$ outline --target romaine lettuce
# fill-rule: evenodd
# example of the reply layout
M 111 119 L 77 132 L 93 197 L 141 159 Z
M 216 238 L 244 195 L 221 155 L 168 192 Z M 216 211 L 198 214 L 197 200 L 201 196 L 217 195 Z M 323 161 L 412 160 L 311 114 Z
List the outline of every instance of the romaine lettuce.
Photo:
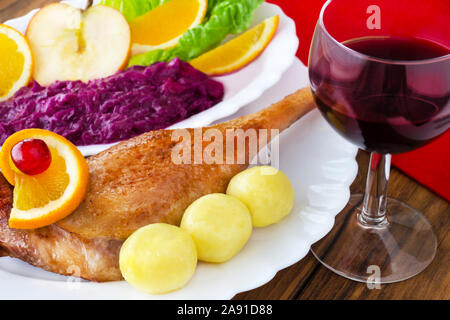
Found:
M 122 14 L 126 17 L 128 21 L 130 21 L 141 15 L 142 15 L 155 8 L 171 0 L 101 0 L 100 4 L 110 6 L 122 12 Z
M 179 41 L 177 46 L 166 50 L 155 50 L 139 55 L 134 56 L 130 59 L 129 66 L 136 65 L 149 65 L 158 61 L 168 61 L 178 56 L 181 60 L 188 61 L 220 45 L 227 35 L 240 33 L 248 29 L 253 17 L 253 13 L 264 0 L 209 0 L 207 12 L 204 20 L 202 24 L 185 32 Z M 122 11 L 129 21 L 170 0 L 102 0 L 102 3 L 116 8 Z

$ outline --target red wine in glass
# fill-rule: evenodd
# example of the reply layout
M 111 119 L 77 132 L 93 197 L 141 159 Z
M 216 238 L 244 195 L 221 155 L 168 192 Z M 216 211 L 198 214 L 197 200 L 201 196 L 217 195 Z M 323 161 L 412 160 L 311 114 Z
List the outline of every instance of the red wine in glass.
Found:
M 387 196 L 391 154 L 405 152 L 415 149 L 431 141 L 445 132 L 450 126 L 450 15 L 450 0 L 421 1 L 399 0 L 328 0 L 323 7 L 315 31 L 309 55 L 309 73 L 311 90 L 321 113 L 331 126 L 348 141 L 371 153 L 365 194 L 352 194 L 347 205 L 336 217 L 334 226 L 330 233 L 311 247 L 312 252 L 323 265 L 340 275 L 357 281 L 387 283 L 405 280 L 424 270 L 432 261 L 436 252 L 437 242 L 432 226 L 422 214 L 405 203 Z
M 380 153 L 398 153 L 410 151 L 423 145 L 444 132 L 450 123 L 450 91 L 444 91 L 434 95 L 420 88 L 430 86 L 444 87 L 449 85 L 449 70 L 444 68 L 431 73 L 427 68 L 416 68 L 415 72 L 408 66 L 396 64 L 367 63 L 353 79 L 341 78 L 328 71 L 325 76 L 321 69 L 329 67 L 326 61 L 320 62 L 310 68 L 310 75 L 312 83 L 320 76 L 321 85 L 315 93 L 316 102 L 327 121 L 343 136 L 363 149 Z M 368 56 L 393 61 L 409 61 L 435 59 L 450 54 L 450 50 L 443 46 L 426 40 L 415 38 L 385 37 L 363 37 L 346 41 L 341 43 L 350 49 Z M 435 72 L 444 75 L 439 77 Z

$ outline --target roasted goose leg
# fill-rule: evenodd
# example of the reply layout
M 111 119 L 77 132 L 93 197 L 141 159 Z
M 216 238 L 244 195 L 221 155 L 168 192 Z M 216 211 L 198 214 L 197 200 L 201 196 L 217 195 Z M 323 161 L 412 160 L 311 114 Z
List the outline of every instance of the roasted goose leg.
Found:
M 172 151 L 179 142 L 173 139 L 174 133 L 183 136 L 187 132 L 194 144 L 194 129 L 183 130 L 161 130 L 150 132 L 121 143 L 87 160 L 90 171 L 90 184 L 84 201 L 77 210 L 65 219 L 51 226 L 34 230 L 22 230 L 10 229 L 7 222 L 12 202 L 12 190 L 3 177 L 0 177 L 0 252 L 23 260 L 31 264 L 53 272 L 68 275 L 75 275 L 94 281 L 106 281 L 121 280 L 121 275 L 118 266 L 118 254 L 123 240 L 140 227 L 151 223 L 162 222 L 178 225 L 184 211 L 191 202 L 206 194 L 225 191 L 230 179 L 248 166 L 248 160 L 254 156 L 246 146 L 246 162 L 241 164 L 175 164 L 172 159 Z M 231 129 L 277 129 L 281 132 L 309 111 L 315 107 L 310 89 L 302 89 L 271 106 L 259 112 L 211 127 L 224 134 Z M 243 149 L 234 149 L 236 158 Z M 210 142 L 204 142 L 200 147 L 204 150 Z M 204 128 L 199 131 L 203 132 L 209 128 Z M 274 137 L 269 135 L 269 140 Z

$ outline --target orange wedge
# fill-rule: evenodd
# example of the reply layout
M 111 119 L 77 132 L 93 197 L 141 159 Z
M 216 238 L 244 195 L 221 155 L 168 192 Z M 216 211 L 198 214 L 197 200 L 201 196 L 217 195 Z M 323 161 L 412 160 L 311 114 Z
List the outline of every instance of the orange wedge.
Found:
M 0 96 L 0 101 L 6 100 L 13 96 L 16 91 L 28 84 L 31 78 L 33 61 L 31 51 L 26 38 L 19 32 L 8 26 L 0 24 Z
M 3 145 L 0 154 L 0 168 L 7 181 L 15 186 L 14 193 L 13 207 L 10 215 L 9 224 L 11 228 L 28 229 L 40 228 L 54 223 L 72 213 L 79 205 L 83 199 L 87 189 L 89 173 L 87 163 L 78 149 L 66 139 L 50 131 L 39 129 L 25 129 L 10 136 Z M 47 170 L 37 175 L 28 175 L 21 172 L 14 164 L 10 156 L 11 150 L 16 144 L 27 139 L 39 139 L 45 142 L 51 153 L 51 163 Z
M 130 24 L 132 39 L 132 55 L 144 53 L 152 50 L 169 48 L 177 45 L 179 39 L 186 31 L 199 25 L 202 21 L 206 12 L 208 4 L 208 0 L 172 0 L 131 21 Z
M 210 51 L 190 61 L 190 64 L 197 69 L 209 75 L 221 75 L 230 73 L 238 70 L 246 66 L 258 57 L 268 45 L 272 39 L 277 29 L 279 21 L 279 16 L 273 16 L 234 39 L 217 48 Z

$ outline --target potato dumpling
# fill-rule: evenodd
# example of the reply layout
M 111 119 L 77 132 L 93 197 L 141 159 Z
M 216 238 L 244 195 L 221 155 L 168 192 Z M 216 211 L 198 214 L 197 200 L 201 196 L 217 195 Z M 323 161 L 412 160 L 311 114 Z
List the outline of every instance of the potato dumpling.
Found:
M 186 210 L 182 219 L 181 227 L 191 235 L 196 245 L 199 259 L 206 262 L 221 263 L 230 259 L 240 251 L 248 241 L 252 231 L 252 226 L 251 217 L 248 209 L 242 202 L 235 198 L 224 194 L 210 194 L 200 198 L 191 204 Z
M 239 199 L 248 207 L 252 217 L 253 226 L 258 227 L 262 227 L 270 225 L 280 221 L 291 212 L 294 204 L 294 190 L 287 176 L 281 171 L 275 168 L 268 166 L 258 166 L 246 170 L 233 177 L 228 186 L 226 193 Z
M 192 277 L 195 271 L 197 263 L 197 254 L 195 244 L 190 235 L 184 230 L 178 227 L 162 223 L 156 223 L 140 228 L 129 237 L 124 243 L 120 252 L 120 269 L 125 280 L 138 289 L 148 293 L 155 294 L 165 293 L 176 290 L 184 286 Z

